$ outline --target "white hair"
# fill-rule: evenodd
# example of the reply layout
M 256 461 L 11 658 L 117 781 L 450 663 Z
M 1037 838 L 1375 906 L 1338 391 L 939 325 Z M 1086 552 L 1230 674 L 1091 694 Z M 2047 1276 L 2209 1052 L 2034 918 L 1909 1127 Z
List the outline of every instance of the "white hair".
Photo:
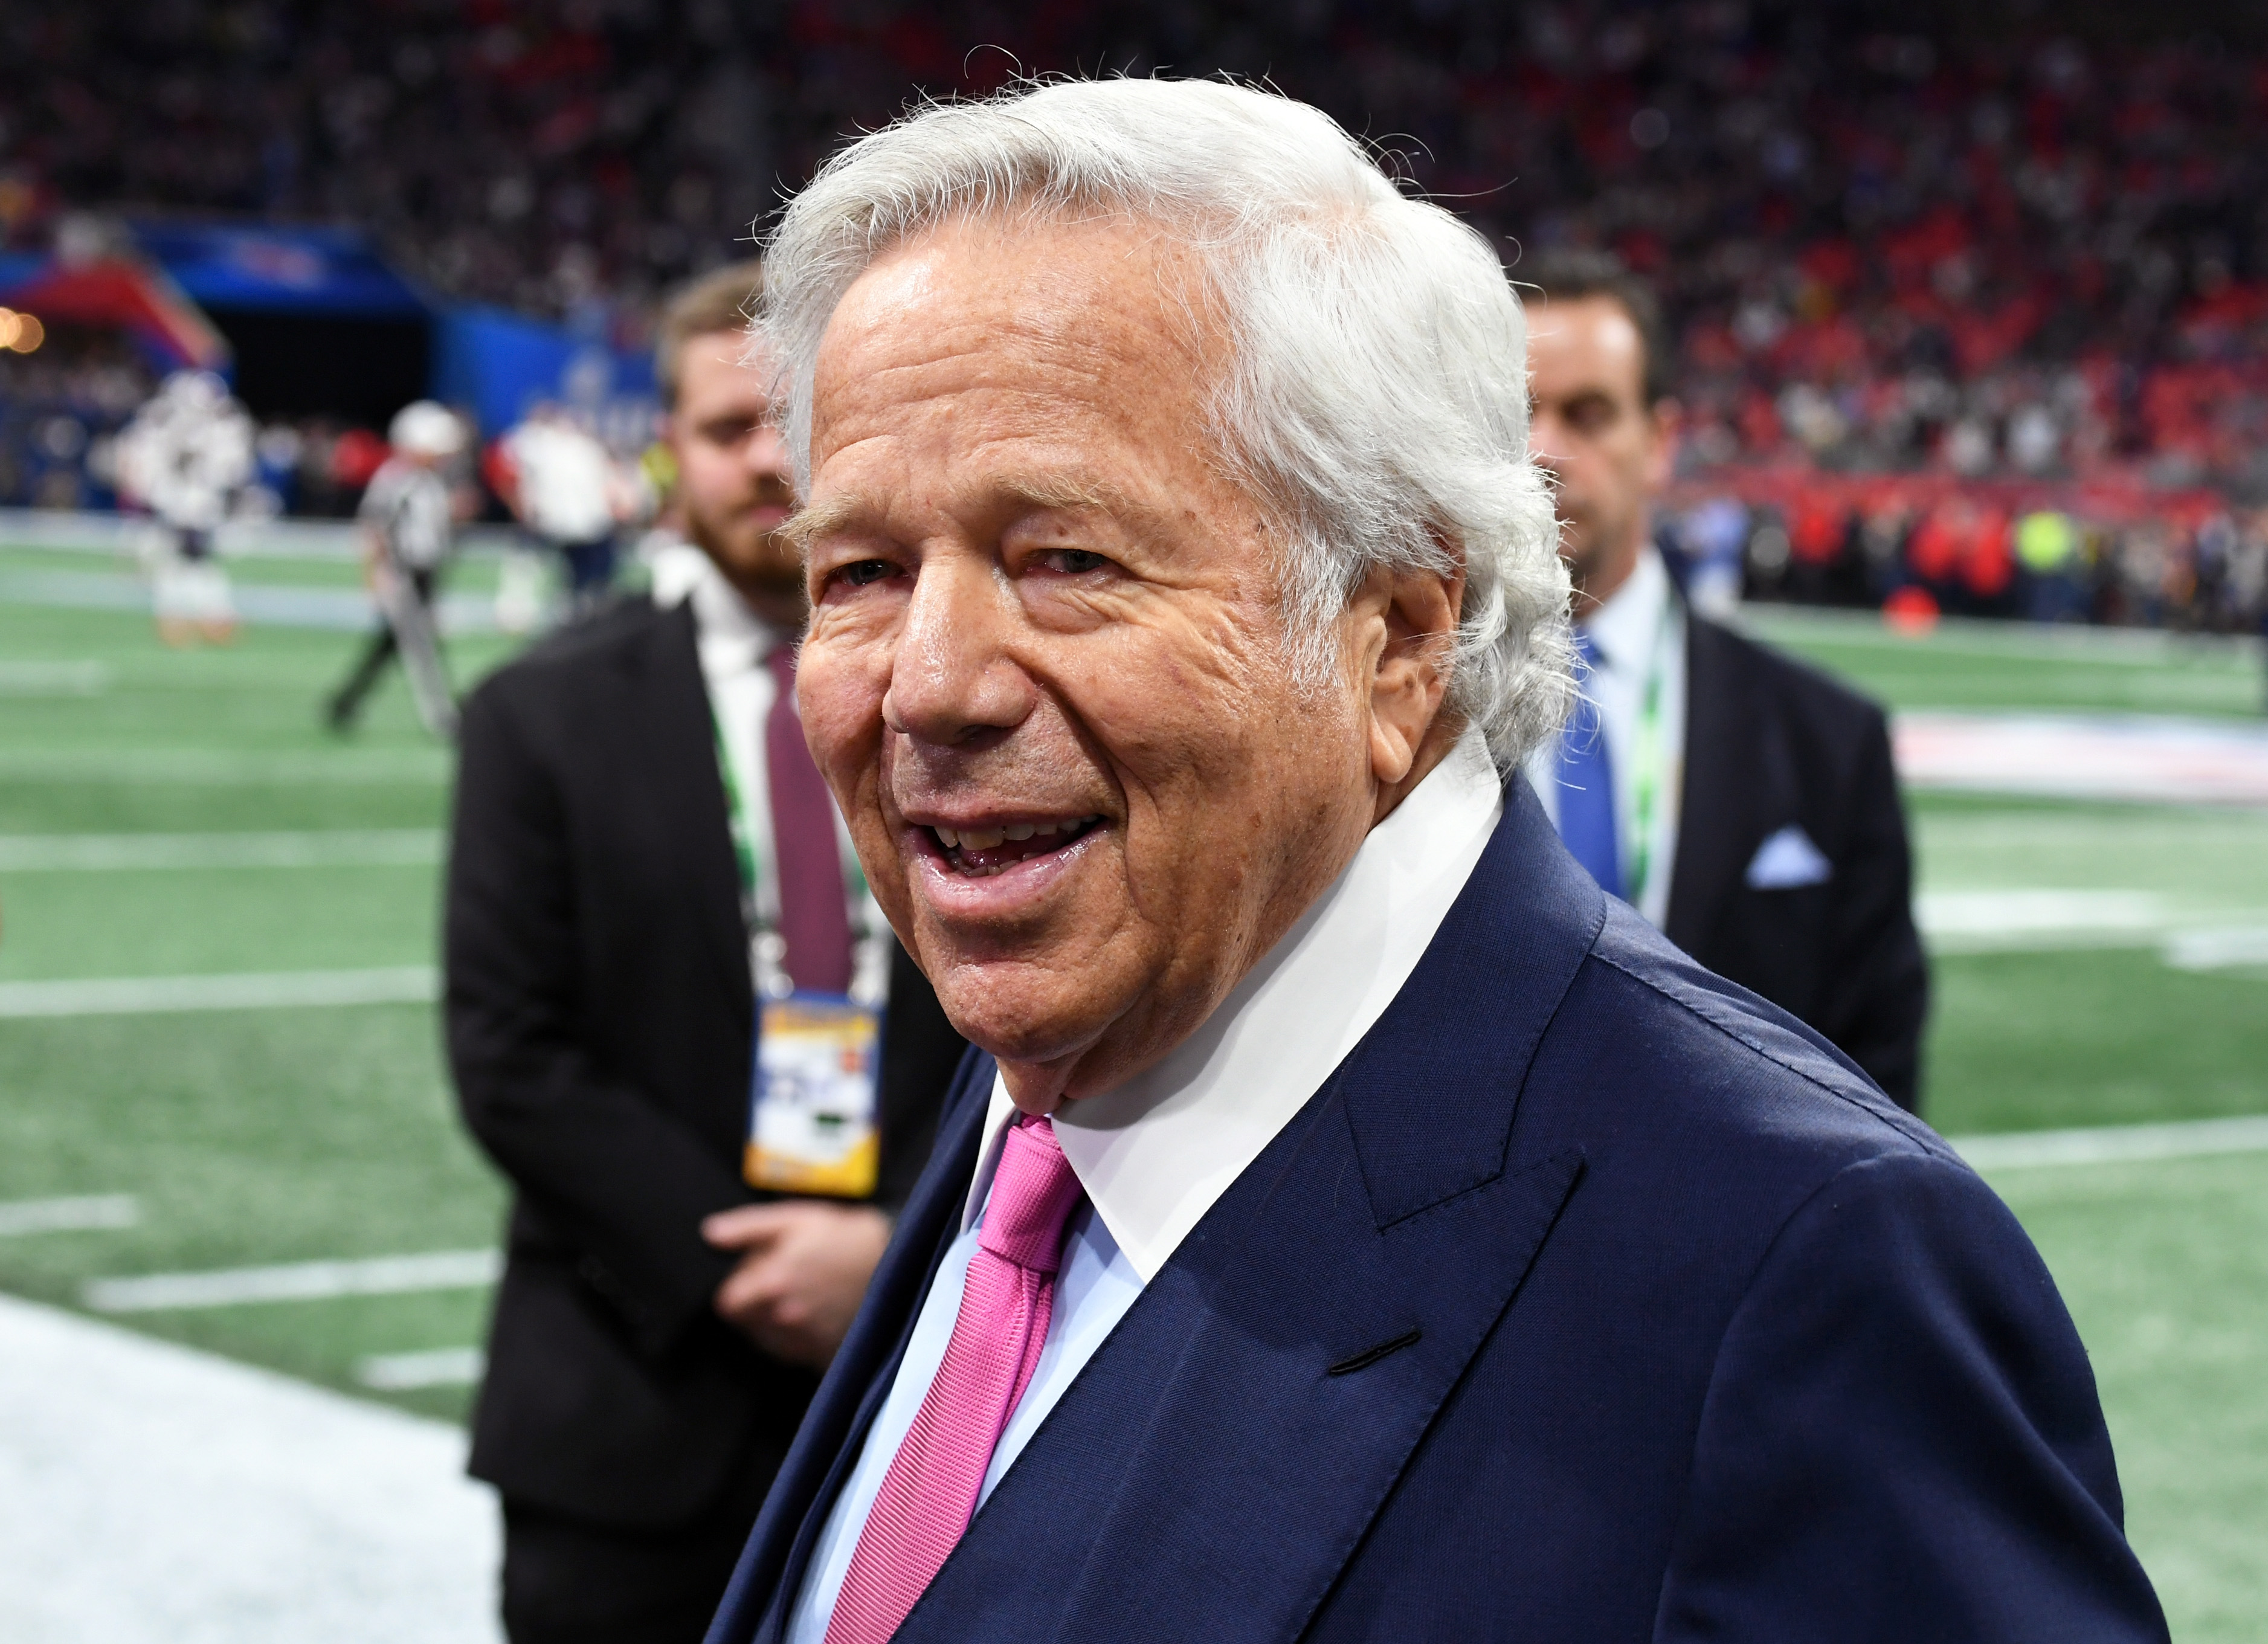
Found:
M 893 245 L 948 220 L 990 215 L 1057 219 L 1103 211 L 1158 225 L 1194 252 L 1231 347 L 1206 411 L 1217 457 L 1262 498 L 1283 542 L 1293 658 L 1309 678 L 1332 663 L 1331 621 L 1372 571 L 1464 568 L 1465 590 L 1449 675 L 1448 705 L 1484 731 L 1498 765 L 1508 769 L 1557 730 L 1572 695 L 1568 595 L 1549 490 L 1526 454 L 1528 402 L 1525 320 L 1497 256 L 1481 236 L 1439 206 L 1404 195 L 1347 132 L 1316 108 L 1260 90 L 1221 82 L 1120 78 L 1029 84 L 984 101 L 924 107 L 837 151 L 788 206 L 768 247 L 761 330 L 779 352 L 787 432 L 801 489 L 808 490 L 814 372 L 823 334 L 842 297 Z

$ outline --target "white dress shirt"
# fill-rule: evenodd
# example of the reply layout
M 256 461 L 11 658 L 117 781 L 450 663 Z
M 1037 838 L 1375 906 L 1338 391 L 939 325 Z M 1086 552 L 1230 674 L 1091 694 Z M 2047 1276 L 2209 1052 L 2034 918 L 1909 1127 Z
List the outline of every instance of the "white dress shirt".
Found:
M 1054 1116 L 1055 1133 L 1087 1195 L 1070 1220 L 1048 1335 L 1032 1379 L 998 1445 L 979 1493 L 980 1506 L 1101 1343 L 1198 1221 L 1324 1083 L 1405 984 L 1479 859 L 1502 815 L 1501 783 L 1480 734 L 1472 730 L 1366 839 L 1351 865 L 1196 1032 L 1152 1069 L 1111 1091 L 1064 1104 Z M 790 1616 L 789 1644 L 821 1644 L 873 1500 L 941 1363 L 960 1307 L 962 1286 L 1013 1105 L 997 1077 L 961 1226 L 924 1304 L 890 1392 L 830 1513 Z
M 700 548 L 681 541 L 656 549 L 651 559 L 653 603 L 666 608 L 689 602 L 696 623 L 699 660 L 711 709 L 745 812 L 742 820 L 756 865 L 756 910 L 766 922 L 777 922 L 779 907 L 765 755 L 767 721 L 778 691 L 765 660 L 774 648 L 796 638 L 767 623 L 753 611 Z
M 777 645 L 795 644 L 798 635 L 767 623 L 755 612 L 699 548 L 679 540 L 657 545 L 649 555 L 652 599 L 665 608 L 690 601 L 696 630 L 699 662 L 711 709 L 743 808 L 742 822 L 755 866 L 755 912 L 764 928 L 776 927 L 780 909 L 766 756 L 768 719 L 777 697 L 777 685 L 765 660 Z M 836 817 L 838 851 L 843 866 L 858 968 L 853 997 L 879 1001 L 887 984 L 888 944 L 876 940 L 887 925 L 865 886 L 846 825 L 838 813 Z
M 1658 928 L 1666 922 L 1678 831 L 1686 725 L 1685 617 L 1658 550 L 1646 544 L 1630 577 L 1580 624 L 1594 645 L 1592 670 L 1584 689 L 1596 707 L 1612 772 L 1618 855 L 1627 879 L 1637 865 L 1639 727 L 1649 685 L 1658 677 L 1653 809 L 1648 833 L 1647 869 L 1644 884 L 1626 887 L 1639 914 Z M 1525 769 L 1542 801 L 1557 826 L 1558 744 L 1556 739 L 1532 755 Z

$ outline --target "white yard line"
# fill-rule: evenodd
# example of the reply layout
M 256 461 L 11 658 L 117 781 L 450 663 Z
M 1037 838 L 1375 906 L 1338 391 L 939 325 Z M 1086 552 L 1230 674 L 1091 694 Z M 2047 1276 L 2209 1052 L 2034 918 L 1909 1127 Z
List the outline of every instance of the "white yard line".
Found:
M 438 977 L 431 966 L 410 966 L 362 969 L 0 983 L 0 1019 L 27 1019 L 401 1003 L 431 1003 L 438 995 Z
M 356 588 L 237 579 L 231 593 L 239 618 L 251 623 L 351 632 L 371 627 L 377 620 L 376 606 L 366 592 Z M 142 611 L 149 608 L 151 594 L 146 579 L 136 575 L 65 570 L 22 570 L 0 566 L 0 603 L 85 609 Z M 453 635 L 497 631 L 493 599 L 475 593 L 443 594 L 438 611 L 443 632 Z
M 503 1271 L 502 1253 L 486 1249 L 441 1251 L 357 1259 L 314 1261 L 267 1266 L 105 1279 L 90 1281 L 83 1291 L 83 1303 L 93 1311 L 114 1314 L 324 1300 L 349 1296 L 401 1294 L 480 1287 L 494 1283 Z
M 12 1237 L 55 1232 L 123 1228 L 138 1225 L 139 1211 L 136 1200 L 129 1194 L 61 1197 L 0 1202 L 0 1237 Z
M 448 756 L 438 749 L 354 749 L 262 753 L 213 748 L 92 748 L 0 749 L 0 780 L 60 784 L 98 783 L 181 785 L 246 786 L 430 785 L 446 781 L 450 767 Z
M 442 837 L 437 830 L 423 829 L 264 832 L 0 836 L 0 873 L 100 872 L 104 871 L 433 865 L 441 859 Z
M 491 1493 L 465 1478 L 462 1430 L 34 1304 L 0 1296 L 0 1637 L 16 1644 L 494 1644 L 498 1521 Z
M 2173 1123 L 1955 1137 L 1947 1139 L 1972 1167 L 1981 1171 L 2134 1162 L 2268 1151 L 2268 1115 Z
M 2175 935 L 2166 943 L 2162 955 L 2165 963 L 2174 969 L 2195 971 L 2268 966 L 2268 926 L 2256 925 L 2188 931 Z
M 89 697 L 100 695 L 110 684 L 111 669 L 99 660 L 0 660 L 0 697 Z
M 2160 893 L 2133 889 L 1999 888 L 1924 891 L 1914 898 L 1915 919 L 1933 954 L 2049 953 L 2116 947 L 2159 949 L 2164 963 L 2174 969 L 2196 971 L 2268 965 L 2268 910 L 2256 907 L 2184 908 Z
M 379 1391 L 398 1391 L 471 1384 L 480 1380 L 485 1368 L 485 1356 L 482 1348 L 467 1346 L 369 1356 L 358 1361 L 354 1371 L 358 1383 Z

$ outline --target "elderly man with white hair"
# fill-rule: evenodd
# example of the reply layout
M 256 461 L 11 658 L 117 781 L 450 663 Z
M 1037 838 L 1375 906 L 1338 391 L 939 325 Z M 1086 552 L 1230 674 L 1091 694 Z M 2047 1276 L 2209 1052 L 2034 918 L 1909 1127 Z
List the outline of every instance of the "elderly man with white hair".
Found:
M 1946 1146 L 1799 1022 L 1687 962 L 1572 863 L 1518 770 L 1569 701 L 1568 587 L 1527 439 L 1522 316 L 1494 255 L 1443 210 L 1407 197 L 1316 110 L 1220 83 L 1054 83 L 979 104 L 926 108 L 848 147 L 791 205 L 772 244 L 762 338 L 783 373 L 812 614 L 796 682 L 802 723 L 883 909 L 972 1043 L 926 1174 L 759 1520 L 711 1644 L 1057 1640 L 2154 1639 L 2164 1623 L 2121 1530 L 2118 1485 L 2085 1354 L 2045 1271 L 2012 1218 Z

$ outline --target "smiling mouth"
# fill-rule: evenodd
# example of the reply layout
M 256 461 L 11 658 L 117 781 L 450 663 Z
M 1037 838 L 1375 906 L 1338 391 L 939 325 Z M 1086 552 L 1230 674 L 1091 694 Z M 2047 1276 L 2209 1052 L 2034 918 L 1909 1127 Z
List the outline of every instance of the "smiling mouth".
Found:
M 954 829 L 935 824 L 926 829 L 942 858 L 957 873 L 971 878 L 991 877 L 1028 860 L 1064 851 L 1103 822 L 1100 815 L 1079 817 L 1017 822 L 986 828 Z

